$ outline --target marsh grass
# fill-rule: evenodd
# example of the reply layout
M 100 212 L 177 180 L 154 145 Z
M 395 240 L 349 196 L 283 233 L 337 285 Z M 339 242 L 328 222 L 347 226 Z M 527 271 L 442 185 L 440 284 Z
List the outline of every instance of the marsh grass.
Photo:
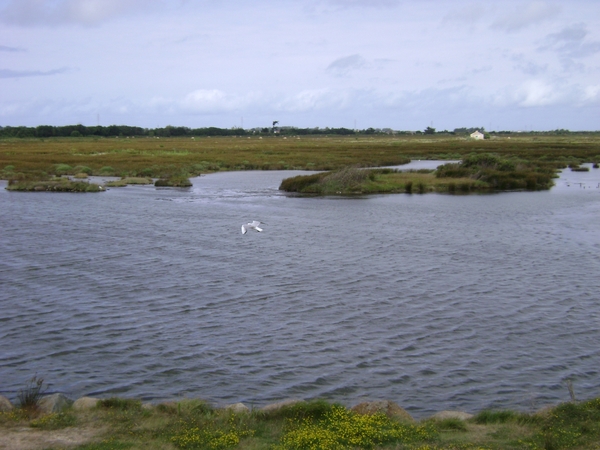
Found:
M 191 187 L 192 184 L 187 175 L 175 175 L 170 177 L 162 178 L 158 179 L 154 184 L 155 186 L 160 187 L 181 187 L 179 188 L 187 187 Z
M 32 180 L 26 179 L 13 179 L 9 180 L 8 185 L 6 189 L 10 191 L 19 191 L 42 192 L 46 191 L 51 192 L 101 192 L 102 190 L 98 184 L 79 181 L 72 181 L 67 178 L 51 178 L 49 179 L 36 179 Z
M 461 159 L 470 154 L 493 153 L 509 159 L 518 159 L 554 170 L 575 163 L 592 162 L 600 160 L 600 133 L 568 136 L 538 136 L 514 135 L 483 141 L 471 141 L 460 137 L 446 136 L 328 136 L 307 136 L 300 140 L 275 137 L 244 139 L 229 137 L 215 137 L 192 140 L 188 138 L 143 138 L 126 140 L 88 138 L 0 139 L 0 167 L 12 166 L 15 173 L 41 171 L 56 175 L 73 174 L 77 166 L 89 168 L 88 175 L 101 175 L 138 176 L 142 174 L 156 178 L 176 173 L 198 174 L 218 170 L 268 170 L 295 169 L 328 171 L 350 166 L 375 167 L 404 164 L 412 159 Z

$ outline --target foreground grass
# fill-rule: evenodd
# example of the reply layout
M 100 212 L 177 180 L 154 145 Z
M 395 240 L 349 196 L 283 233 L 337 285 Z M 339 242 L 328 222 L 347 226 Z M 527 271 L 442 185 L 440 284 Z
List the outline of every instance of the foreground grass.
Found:
M 342 406 L 321 401 L 303 402 L 267 413 L 259 410 L 246 413 L 236 413 L 221 409 L 214 409 L 204 402 L 192 400 L 163 404 L 144 409 L 139 401 L 114 398 L 101 401 L 97 407 L 83 411 L 68 410 L 39 417 L 31 410 L 16 409 L 7 413 L 0 413 L 0 434 L 6 434 L 27 428 L 41 431 L 50 435 L 58 430 L 70 430 L 89 435 L 89 442 L 72 448 L 83 450 L 134 449 L 263 449 L 280 450 L 303 449 L 417 449 L 421 450 L 448 449 L 585 449 L 600 448 L 600 399 L 560 404 L 554 408 L 533 414 L 527 414 L 509 411 L 483 411 L 469 420 L 449 419 L 441 420 L 427 419 L 417 423 L 400 421 L 382 414 L 359 415 Z M 41 446 L 47 450 L 54 447 Z

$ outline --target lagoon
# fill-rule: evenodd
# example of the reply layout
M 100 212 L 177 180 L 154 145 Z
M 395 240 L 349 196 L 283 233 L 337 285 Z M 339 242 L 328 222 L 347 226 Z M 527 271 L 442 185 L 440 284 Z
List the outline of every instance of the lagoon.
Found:
M 403 194 L 356 197 L 300 197 L 278 191 L 281 180 L 304 171 L 223 172 L 192 179 L 193 188 L 179 190 L 136 185 L 95 194 L 6 192 L 0 185 L 0 393 L 13 400 L 33 375 L 43 376 L 53 390 L 72 397 L 116 395 L 154 401 L 185 397 L 204 398 L 218 405 L 241 402 L 254 407 L 286 398 L 323 398 L 350 406 L 366 399 L 385 398 L 396 402 L 418 418 L 445 409 L 515 408 L 526 411 L 570 399 L 564 380 L 571 379 L 577 398 L 598 397 L 600 348 L 600 234 L 597 227 L 600 214 L 600 170 L 585 172 L 564 171 L 550 191 L 463 196 Z M 256 219 L 267 223 L 264 233 L 240 234 L 240 224 Z M 436 163 L 424 161 L 411 163 L 416 169 Z

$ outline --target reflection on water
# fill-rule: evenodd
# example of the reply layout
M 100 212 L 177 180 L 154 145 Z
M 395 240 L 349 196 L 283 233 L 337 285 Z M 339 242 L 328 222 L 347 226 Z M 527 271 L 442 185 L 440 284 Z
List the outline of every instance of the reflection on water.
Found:
M 570 398 L 563 380 L 572 379 L 579 399 L 598 395 L 599 377 L 600 306 L 598 302 L 600 237 L 597 224 L 600 208 L 600 170 L 586 173 L 565 171 L 551 191 L 470 196 L 428 195 L 383 195 L 358 198 L 289 196 L 277 190 L 282 179 L 301 172 L 261 172 L 221 173 L 195 178 L 193 188 L 182 190 L 135 186 L 94 194 L 12 193 L 1 190 L 0 241 L 0 392 L 12 399 L 32 375 L 44 376 L 54 390 L 71 395 L 124 395 L 156 400 L 183 396 L 204 398 L 219 404 L 242 401 L 255 406 L 289 397 L 324 398 L 350 405 L 365 399 L 383 398 L 393 400 L 419 417 L 441 409 L 533 408 Z M 266 222 L 264 233 L 241 234 L 240 225 L 253 219 Z

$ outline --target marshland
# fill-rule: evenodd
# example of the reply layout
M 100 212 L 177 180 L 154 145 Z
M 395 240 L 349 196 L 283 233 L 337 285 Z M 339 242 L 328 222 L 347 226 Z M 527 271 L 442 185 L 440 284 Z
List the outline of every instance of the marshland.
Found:
M 70 410 L 44 418 L 15 411 L 0 417 L 3 430 L 92 430 L 92 439 L 76 448 L 294 448 L 309 447 L 308 440 L 346 433 L 357 448 L 591 448 L 597 443 L 599 307 L 597 216 L 600 212 L 600 170 L 593 167 L 600 153 L 596 134 L 506 136 L 475 142 L 459 136 L 320 136 L 153 138 L 82 138 L 10 139 L 0 140 L 2 179 L 22 180 L 68 176 L 78 180 L 122 181 L 126 186 L 95 194 L 0 192 L 2 308 L 1 394 L 16 402 L 24 381 L 36 373 L 51 381 L 50 390 L 76 398 L 87 395 L 104 399 L 97 408 L 83 413 Z M 492 195 L 407 195 L 405 184 L 393 195 L 366 195 L 361 189 L 351 195 L 300 195 L 279 190 L 283 180 L 330 170 L 342 175 L 377 166 L 363 181 L 401 174 L 414 177 L 412 194 L 428 179 L 448 183 L 430 170 L 469 159 L 486 162 L 497 170 L 515 167 L 552 175 L 549 188 L 482 189 Z M 410 425 L 379 418 L 376 426 L 347 412 L 350 406 L 371 399 L 390 399 L 406 409 L 418 422 Z M 304 398 L 308 402 L 269 418 L 259 413 L 261 406 L 287 398 Z M 461 410 L 475 414 L 471 420 L 434 422 L 428 419 L 440 410 Z M 184 176 L 193 185 L 184 189 L 157 188 L 148 180 Z M 228 414 L 221 406 L 242 401 L 253 410 L 247 417 Z M 241 235 L 239 226 L 251 220 L 266 221 L 265 232 Z M 572 380 L 576 401 L 565 388 Z M 330 449 L 349 445 L 333 440 Z M 154 409 L 141 408 L 142 402 L 153 402 Z M 459 172 L 470 167 L 448 166 Z

